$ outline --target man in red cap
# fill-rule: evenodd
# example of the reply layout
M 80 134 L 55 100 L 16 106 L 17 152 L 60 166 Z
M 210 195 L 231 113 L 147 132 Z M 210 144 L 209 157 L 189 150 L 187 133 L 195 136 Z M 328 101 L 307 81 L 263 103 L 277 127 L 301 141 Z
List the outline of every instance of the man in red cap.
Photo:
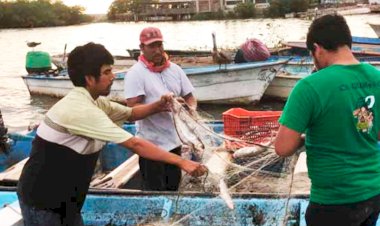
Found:
M 197 102 L 195 98 L 192 94 L 194 88 L 183 70 L 177 65 L 169 61 L 168 56 L 165 52 L 163 46 L 163 37 L 161 32 L 158 28 L 152 27 L 147 27 L 140 32 L 140 50 L 143 52 L 138 61 L 130 70 L 125 78 L 125 95 L 127 105 L 131 107 L 137 105 L 151 103 L 158 100 L 164 94 L 169 92 L 173 93 L 175 97 L 181 97 L 191 109 L 195 110 L 197 106 Z M 163 149 L 176 154 L 181 155 L 181 142 L 175 130 L 173 119 L 170 112 L 162 112 L 137 121 L 137 131 L 136 136 L 141 137 L 150 141 Z M 141 157 L 139 161 L 140 166 L 140 170 L 143 180 L 143 190 L 169 190 L 173 191 L 178 190 L 179 184 L 181 177 L 181 170 L 176 166 L 169 164 L 164 164 L 156 161 L 152 161 Z

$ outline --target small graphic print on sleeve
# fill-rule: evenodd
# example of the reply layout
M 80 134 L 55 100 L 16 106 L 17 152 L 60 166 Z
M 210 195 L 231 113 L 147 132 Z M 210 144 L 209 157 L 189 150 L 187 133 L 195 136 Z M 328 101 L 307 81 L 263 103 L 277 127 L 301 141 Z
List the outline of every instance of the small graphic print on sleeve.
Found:
M 369 107 L 364 101 L 361 101 L 365 103 L 362 105 L 353 112 L 353 116 L 357 119 L 357 122 L 356 127 L 358 131 L 366 133 L 369 133 L 372 128 L 373 124 L 373 113 Z

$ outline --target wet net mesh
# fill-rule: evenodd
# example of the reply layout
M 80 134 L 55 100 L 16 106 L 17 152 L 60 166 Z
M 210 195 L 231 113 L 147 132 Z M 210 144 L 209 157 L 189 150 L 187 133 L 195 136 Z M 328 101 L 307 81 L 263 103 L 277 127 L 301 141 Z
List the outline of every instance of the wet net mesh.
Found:
M 189 107 L 174 100 L 172 112 L 177 133 L 183 144 L 182 154 L 184 158 L 199 161 L 208 168 L 208 173 L 201 177 L 195 178 L 188 175 L 183 175 L 178 193 L 167 201 L 163 208 L 151 216 L 146 216 L 139 220 L 137 225 L 208 225 L 216 225 L 220 226 L 229 225 L 295 225 L 299 218 L 299 211 L 294 210 L 294 205 L 288 205 L 292 187 L 294 166 L 298 155 L 288 158 L 281 158 L 274 152 L 273 141 L 279 126 L 277 122 L 280 112 L 267 112 L 265 117 L 256 113 L 247 116 L 240 111 L 239 116 L 234 118 L 236 112 L 228 112 L 224 116 L 224 133 L 217 133 L 198 114 Z M 279 201 L 279 205 L 267 203 L 252 202 L 243 204 L 238 200 L 247 194 L 271 194 L 271 197 Z M 209 199 L 199 199 L 198 195 L 206 195 Z M 249 200 L 254 199 L 251 195 Z
M 279 181 L 279 178 L 286 178 L 292 171 L 292 165 L 294 165 L 294 158 L 281 158 L 274 152 L 273 141 L 276 135 L 279 125 L 277 121 L 282 112 L 266 112 L 263 117 L 263 112 L 255 112 L 239 118 L 235 119 L 229 114 L 224 114 L 224 134 L 215 133 L 202 119 L 198 117 L 196 112 L 191 112 L 190 109 L 174 100 L 173 114 L 177 132 L 184 145 L 183 154 L 185 158 L 196 160 L 207 166 L 210 172 L 203 177 L 197 178 L 192 178 L 186 175 L 181 185 L 181 191 L 218 191 L 218 181 L 223 180 L 227 185 L 229 191 L 240 192 L 273 193 L 288 193 L 288 190 L 277 186 L 268 187 L 264 189 L 258 184 L 268 184 L 263 180 L 268 180 Z M 245 109 L 237 109 L 241 113 Z M 256 184 L 256 180 L 261 181 Z

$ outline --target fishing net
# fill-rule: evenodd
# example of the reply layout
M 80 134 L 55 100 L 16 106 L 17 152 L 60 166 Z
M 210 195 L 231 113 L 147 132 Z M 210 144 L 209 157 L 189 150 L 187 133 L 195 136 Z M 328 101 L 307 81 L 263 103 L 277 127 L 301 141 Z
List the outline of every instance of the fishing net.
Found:
M 280 157 L 274 152 L 273 142 L 277 132 L 279 125 L 277 121 L 282 112 L 267 112 L 265 117 L 261 117 L 257 115 L 250 115 L 244 118 L 238 118 L 236 124 L 230 114 L 224 114 L 224 134 L 214 132 L 197 113 L 174 99 L 173 106 L 173 116 L 176 129 L 184 147 L 183 152 L 183 157 L 200 162 L 208 168 L 208 173 L 202 177 L 194 178 L 188 175 L 184 175 L 180 187 L 179 194 L 190 191 L 201 192 L 216 194 L 215 198 L 221 198 L 229 209 L 234 209 L 234 204 L 231 194 L 235 197 L 242 193 L 256 193 L 271 194 L 275 197 L 285 196 L 289 196 L 292 184 L 292 173 L 297 159 L 297 155 L 287 158 Z
M 165 201 L 153 206 L 159 197 L 149 200 L 152 205 L 146 215 L 136 215 L 136 221 L 137 225 L 237 225 L 281 225 L 283 220 L 283 226 L 298 220 L 300 211 L 296 209 L 298 205 L 288 205 L 293 185 L 293 169 L 297 159 L 297 155 L 287 158 L 281 158 L 274 152 L 273 141 L 279 126 L 277 121 L 281 112 L 258 112 L 249 112 L 242 109 L 234 109 L 223 114 L 224 133 L 215 132 L 211 123 L 207 123 L 202 116 L 206 115 L 208 120 L 211 118 L 207 114 L 196 112 L 186 105 L 174 99 L 172 110 L 175 127 L 179 137 L 183 144 L 182 154 L 184 158 L 198 161 L 208 168 L 206 175 L 196 178 L 186 174 L 182 177 L 179 190 L 176 195 L 165 195 Z M 119 178 L 129 177 L 137 164 L 128 164 L 138 159 L 132 157 L 105 177 L 92 182 L 93 187 L 99 183 L 101 188 L 112 188 L 119 187 L 117 181 L 125 181 Z M 265 195 L 276 201 L 255 199 L 257 194 Z M 249 199 L 243 198 L 248 195 Z

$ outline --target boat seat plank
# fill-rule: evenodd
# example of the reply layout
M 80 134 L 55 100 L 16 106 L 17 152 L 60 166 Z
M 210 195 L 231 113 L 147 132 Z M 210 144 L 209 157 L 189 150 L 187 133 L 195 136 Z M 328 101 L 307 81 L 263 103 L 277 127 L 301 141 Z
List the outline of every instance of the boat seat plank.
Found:
M 2 207 L 0 210 L 0 221 L 2 226 L 24 226 L 23 219 L 21 213 L 21 211 L 18 200 L 8 205 L 5 205 L 3 209 Z
M 306 154 L 305 152 L 301 152 L 299 155 L 298 160 L 295 167 L 294 174 L 301 173 L 307 173 L 308 171 L 307 165 L 306 162 Z
M 25 159 L 10 167 L 0 174 L 0 181 L 9 182 L 17 182 L 19 179 L 23 168 L 26 162 L 29 158 L 25 158 Z
M 139 159 L 138 155 L 135 154 L 132 156 L 123 163 L 108 174 L 103 177 L 99 178 L 95 178 L 90 184 L 90 187 L 95 188 L 120 188 L 124 185 L 139 171 L 139 167 L 138 160 Z

